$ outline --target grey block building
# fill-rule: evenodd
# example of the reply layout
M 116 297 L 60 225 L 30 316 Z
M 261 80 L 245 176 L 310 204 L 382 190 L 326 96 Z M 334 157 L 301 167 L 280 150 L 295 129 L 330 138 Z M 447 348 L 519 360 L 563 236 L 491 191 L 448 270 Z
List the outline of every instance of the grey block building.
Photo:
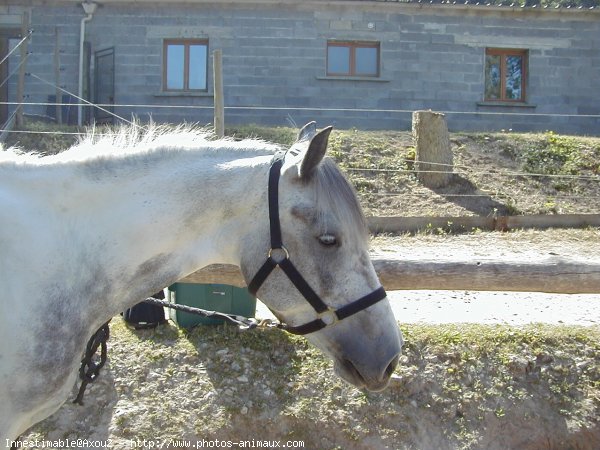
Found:
M 77 96 L 98 104 L 103 108 L 82 107 L 81 120 L 102 122 L 137 116 L 142 120 L 212 123 L 214 86 L 212 52 L 222 50 L 225 115 L 226 124 L 252 123 L 278 126 L 317 120 L 319 124 L 364 129 L 409 129 L 412 110 L 430 109 L 446 113 L 450 130 L 551 130 L 562 133 L 600 135 L 600 7 L 555 8 L 365 0 L 262 0 L 217 1 L 195 0 L 100 0 L 93 2 L 58 0 L 4 0 L 0 5 L 0 61 L 8 54 L 0 69 L 0 123 L 10 118 L 20 100 L 19 81 L 20 64 L 26 66 L 23 87 L 24 113 L 56 117 L 55 98 L 70 104 L 81 103 Z M 78 106 L 62 106 L 63 121 L 77 121 Z M 27 42 L 27 54 L 23 62 L 20 45 L 25 28 L 33 31 Z

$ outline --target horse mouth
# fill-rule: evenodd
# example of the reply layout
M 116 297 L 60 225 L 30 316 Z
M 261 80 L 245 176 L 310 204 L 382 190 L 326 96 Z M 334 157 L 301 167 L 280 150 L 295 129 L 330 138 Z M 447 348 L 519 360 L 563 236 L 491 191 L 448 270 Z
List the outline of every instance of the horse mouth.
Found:
M 334 370 L 337 375 L 345 381 L 354 386 L 360 389 L 364 388 L 370 391 L 376 392 L 384 390 L 388 386 L 391 374 L 387 370 L 385 374 L 381 379 L 377 380 L 367 379 L 361 375 L 352 362 L 344 358 L 335 362 L 334 366 Z

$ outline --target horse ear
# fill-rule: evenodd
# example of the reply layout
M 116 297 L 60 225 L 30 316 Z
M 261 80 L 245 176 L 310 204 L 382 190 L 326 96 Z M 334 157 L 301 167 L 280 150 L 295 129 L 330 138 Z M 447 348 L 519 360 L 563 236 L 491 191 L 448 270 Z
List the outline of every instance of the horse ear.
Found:
M 321 162 L 325 155 L 327 148 L 329 136 L 332 130 L 331 125 L 313 136 L 308 145 L 307 151 L 304 154 L 300 165 L 299 174 L 301 179 L 308 179 L 316 168 Z
M 299 142 L 305 141 L 309 141 L 311 139 L 315 136 L 317 132 L 316 124 L 315 120 L 311 122 L 307 123 L 299 132 L 297 140 Z

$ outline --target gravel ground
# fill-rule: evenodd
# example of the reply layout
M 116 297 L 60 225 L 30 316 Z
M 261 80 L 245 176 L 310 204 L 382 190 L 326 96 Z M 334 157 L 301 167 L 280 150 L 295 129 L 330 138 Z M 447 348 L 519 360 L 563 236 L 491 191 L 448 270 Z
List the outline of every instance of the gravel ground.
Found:
M 526 293 L 451 291 L 392 291 L 389 296 L 393 306 L 394 314 L 400 323 L 427 323 L 434 324 L 457 323 L 504 324 L 515 326 L 532 323 L 579 325 L 587 326 L 600 325 L 600 295 L 585 295 Z
M 600 325 L 600 295 L 547 294 L 543 293 L 451 291 L 392 291 L 388 293 L 394 314 L 398 322 L 407 324 L 418 323 L 438 324 L 461 323 L 502 324 L 515 326 L 533 323 L 541 323 L 559 325 L 576 325 L 589 326 Z M 257 303 L 257 318 L 274 318 L 265 306 Z
M 600 295 L 578 295 L 514 292 L 417 291 L 396 291 L 389 294 L 395 315 L 400 323 L 474 323 L 519 325 L 538 322 L 552 324 L 600 325 Z M 550 255 L 585 262 L 600 264 L 600 230 L 596 229 L 581 230 L 550 230 L 544 232 L 529 230 L 506 233 L 482 233 L 462 235 L 379 237 L 374 239 L 373 245 L 375 254 L 396 253 L 410 255 L 412 259 L 422 257 L 429 259 L 444 258 L 447 254 L 467 260 L 476 260 L 489 257 L 523 261 L 534 261 L 546 258 Z

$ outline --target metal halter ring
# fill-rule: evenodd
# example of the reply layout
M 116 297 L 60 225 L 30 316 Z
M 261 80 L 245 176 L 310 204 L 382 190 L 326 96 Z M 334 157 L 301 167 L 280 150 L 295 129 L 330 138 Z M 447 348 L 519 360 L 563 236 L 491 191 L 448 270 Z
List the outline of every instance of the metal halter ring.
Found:
M 330 307 L 328 307 L 328 309 L 317 315 L 317 318 L 327 325 L 332 325 L 338 321 L 339 320 L 335 310 Z
M 272 259 L 274 262 L 278 264 L 285 260 L 289 259 L 290 255 L 288 251 L 285 247 L 285 246 L 282 245 L 278 248 L 270 248 L 268 252 L 268 258 Z M 279 256 L 281 257 L 277 258 L 273 256 L 273 252 L 276 252 L 275 256 Z M 281 255 L 281 253 L 282 252 L 285 254 Z

